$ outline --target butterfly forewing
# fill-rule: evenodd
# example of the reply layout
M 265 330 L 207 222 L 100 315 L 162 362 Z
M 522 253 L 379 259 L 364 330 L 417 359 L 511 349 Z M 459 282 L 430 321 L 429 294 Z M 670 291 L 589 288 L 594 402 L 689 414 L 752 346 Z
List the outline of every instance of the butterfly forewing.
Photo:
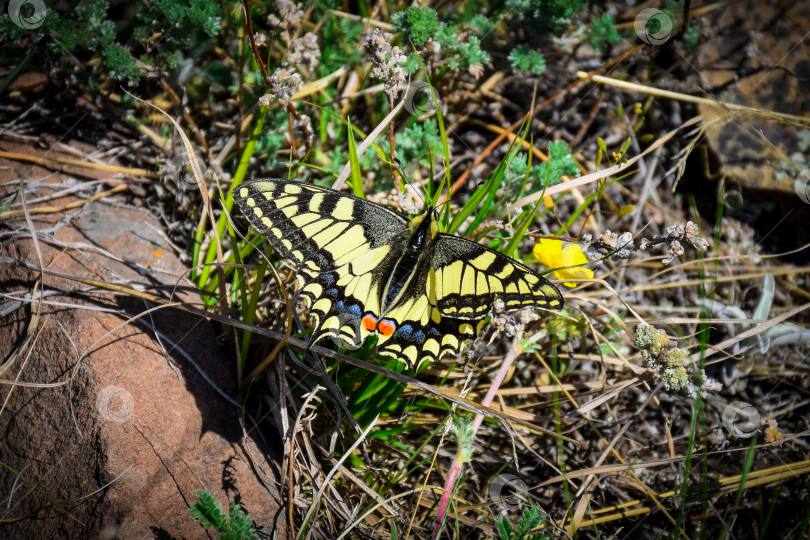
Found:
M 437 240 L 432 262 L 434 275 L 436 304 L 439 311 L 444 316 L 462 319 L 479 319 L 489 312 L 496 298 L 503 299 L 507 311 L 513 311 L 532 306 L 557 310 L 562 308 L 563 300 L 558 290 L 547 280 L 520 262 L 474 242 L 454 236 L 442 234 Z
M 235 189 L 234 200 L 251 223 L 284 257 L 300 264 L 313 261 L 317 267 L 306 265 L 313 270 L 322 271 L 333 269 L 336 263 L 342 264 L 369 249 L 389 244 L 393 238 L 407 228 L 407 220 L 395 212 L 360 198 L 316 185 L 280 179 L 261 179 L 243 183 Z
M 283 257 L 298 264 L 299 295 L 306 300 L 316 327 L 316 339 L 327 334 L 352 343 L 361 343 L 371 333 L 358 322 L 367 310 L 379 310 L 377 275 L 383 272 L 377 268 L 390 259 L 392 239 L 407 229 L 407 221 L 401 216 L 374 203 L 316 185 L 277 179 L 261 179 L 243 183 L 234 190 L 234 200 L 251 223 Z

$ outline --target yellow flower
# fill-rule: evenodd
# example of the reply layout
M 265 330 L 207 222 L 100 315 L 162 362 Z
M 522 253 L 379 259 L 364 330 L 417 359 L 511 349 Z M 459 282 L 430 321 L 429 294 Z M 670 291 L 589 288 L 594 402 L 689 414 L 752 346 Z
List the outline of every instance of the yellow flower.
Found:
M 578 244 L 571 244 L 563 250 L 561 241 L 553 239 L 540 239 L 533 249 L 534 256 L 544 265 L 554 270 L 555 277 L 560 280 L 571 279 L 590 279 L 594 278 L 594 272 L 584 266 L 589 261 Z M 563 282 L 566 287 L 575 287 L 577 283 L 569 282 Z

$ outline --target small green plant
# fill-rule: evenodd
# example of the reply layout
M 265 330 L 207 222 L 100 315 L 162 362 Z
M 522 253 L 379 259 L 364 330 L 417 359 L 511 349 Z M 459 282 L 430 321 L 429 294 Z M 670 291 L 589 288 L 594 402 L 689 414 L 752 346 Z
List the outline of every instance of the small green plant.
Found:
M 412 43 L 415 48 L 420 49 L 430 41 L 435 41 L 444 57 L 441 62 L 452 70 L 469 70 L 477 72 L 481 71 L 480 66 L 490 60 L 489 55 L 481 49 L 481 38 L 468 32 L 457 32 L 454 28 L 439 20 L 437 12 L 430 8 L 420 8 L 412 7 L 394 14 L 391 19 L 395 32 L 403 32 L 403 43 Z M 409 73 L 415 72 L 420 66 L 419 61 L 411 54 L 404 65 Z
M 543 55 L 540 51 L 535 51 L 525 45 L 521 45 L 512 50 L 509 56 L 510 61 L 514 70 L 524 72 L 529 72 L 535 75 L 539 75 L 545 71 L 545 59 Z
M 551 142 L 548 146 L 549 161 L 537 165 L 533 165 L 529 171 L 528 161 L 525 154 L 521 153 L 509 159 L 509 171 L 523 178 L 528 172 L 528 185 L 518 191 L 517 195 L 537 192 L 545 188 L 560 183 L 562 175 L 571 176 L 579 175 L 579 170 L 565 142 Z
M 103 65 L 112 79 L 125 80 L 131 84 L 136 84 L 140 78 L 140 71 L 137 67 L 133 58 L 123 46 L 115 42 L 115 24 L 106 18 L 109 4 L 101 0 L 94 0 L 85 5 L 78 5 L 70 15 L 57 20 L 54 25 L 48 25 L 48 19 L 44 27 L 52 37 L 47 49 L 54 55 L 71 54 L 82 51 L 101 55 Z
M 684 49 L 687 51 L 691 51 L 697 47 L 700 37 L 700 33 L 697 27 L 691 26 L 685 31 L 683 39 Z
M 137 41 L 148 44 L 158 36 L 161 40 L 156 52 L 171 67 L 176 66 L 181 58 L 180 51 L 189 49 L 198 50 L 203 42 L 217 35 L 221 26 L 220 9 L 218 4 L 207 0 L 153 0 L 138 10 L 137 20 L 139 24 L 132 35 Z
M 250 516 L 244 514 L 239 506 L 229 499 L 229 511 L 226 515 L 221 504 L 217 502 L 209 490 L 197 490 L 198 501 L 192 504 L 191 511 L 192 515 L 204 529 L 214 528 L 220 535 L 219 539 L 224 540 L 256 540 L 258 536 L 251 524 Z
M 516 21 L 524 25 L 528 32 L 538 37 L 560 37 L 569 26 L 577 12 L 582 8 L 583 2 L 579 0 L 506 0 L 506 7 Z
M 613 16 L 606 15 L 601 18 L 593 20 L 590 34 L 588 38 L 588 42 L 596 52 L 601 52 L 605 49 L 605 45 L 618 43 L 621 39 L 619 33 L 615 30 Z
M 183 57 L 182 51 L 192 50 L 199 51 L 205 42 L 217 36 L 221 26 L 219 5 L 209 0 L 156 0 L 140 8 L 129 40 L 125 44 L 119 40 L 131 26 L 118 23 L 108 17 L 109 2 L 102 0 L 93 0 L 80 4 L 75 3 L 62 15 L 49 10 L 40 27 L 33 30 L 27 40 L 20 28 L 4 20 L 0 26 L 0 43 L 5 43 L 0 50 L 7 57 L 41 40 L 52 59 L 61 61 L 67 71 L 76 75 L 87 73 L 89 86 L 98 85 L 105 77 L 135 85 L 140 81 L 141 71 L 130 51 L 143 51 L 138 57 L 145 65 L 175 67 Z M 75 71 L 76 59 L 88 54 L 100 58 L 100 63 L 90 71 Z M 25 61 L 31 61 L 30 53 Z
M 498 532 L 499 540 L 549 540 L 552 538 L 543 531 L 532 533 L 531 531 L 545 522 L 540 512 L 540 510 L 537 506 L 533 505 L 524 510 L 517 525 L 513 527 L 509 521 L 505 516 L 500 518 L 496 522 L 496 528 Z
M 416 47 L 420 47 L 432 39 L 444 48 L 459 45 L 455 32 L 445 22 L 439 22 L 437 12 L 430 8 L 422 8 L 412 7 L 394 14 L 391 19 L 395 32 L 404 32 L 404 41 L 413 43 Z
M 484 42 L 485 43 L 489 42 L 494 34 L 496 26 L 494 22 L 490 20 L 486 15 L 479 14 L 470 19 L 468 24 L 476 29 L 477 29 L 479 35 Z
M 404 129 L 401 133 L 397 133 L 395 137 L 397 151 L 400 159 L 405 163 L 413 163 L 425 160 L 429 157 L 430 151 L 435 152 L 441 148 L 442 142 L 440 138 L 437 126 L 434 121 L 428 120 L 421 124 L 416 124 Z
M 549 142 L 548 150 L 549 158 L 548 162 L 538 165 L 536 176 L 545 186 L 550 186 L 559 183 L 563 175 L 570 176 L 574 176 L 579 174 L 579 170 L 565 142 Z

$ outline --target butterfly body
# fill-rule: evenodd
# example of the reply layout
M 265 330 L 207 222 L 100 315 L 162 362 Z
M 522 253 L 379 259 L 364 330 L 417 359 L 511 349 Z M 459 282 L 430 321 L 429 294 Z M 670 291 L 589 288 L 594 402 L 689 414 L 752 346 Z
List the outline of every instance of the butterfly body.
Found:
M 235 200 L 248 220 L 286 258 L 297 264 L 300 295 L 305 299 L 316 325 L 312 341 L 328 335 L 359 347 L 368 335 L 378 336 L 377 349 L 379 354 L 396 358 L 415 370 L 422 361 L 435 361 L 445 354 L 457 354 L 464 343 L 476 337 L 496 298 L 504 300 L 506 311 L 516 311 L 529 306 L 558 309 L 563 307 L 563 298 L 553 285 L 521 263 L 474 242 L 440 232 L 437 211 L 431 207 L 412 219 L 364 199 L 316 185 L 280 179 L 257 179 L 240 185 L 234 191 Z

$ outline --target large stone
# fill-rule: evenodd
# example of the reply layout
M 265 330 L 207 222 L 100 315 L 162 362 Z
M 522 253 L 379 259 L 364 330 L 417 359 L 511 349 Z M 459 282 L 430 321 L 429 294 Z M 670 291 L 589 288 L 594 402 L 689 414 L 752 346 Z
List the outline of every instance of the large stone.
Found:
M 2 502 L 0 536 L 7 538 L 91 538 L 97 536 L 127 538 L 205 537 L 188 510 L 199 489 L 210 489 L 226 507 L 228 496 L 240 503 L 263 533 L 285 528 L 276 488 L 278 467 L 241 429 L 235 405 L 223 396 L 235 396 L 235 366 L 218 348 L 211 324 L 197 317 L 164 307 L 143 315 L 152 305 L 128 296 L 96 290 L 75 281 L 44 274 L 44 305 L 29 302 L 33 292 L 39 300 L 39 272 L 4 260 L 0 264 L 0 292 L 25 300 L 17 305 L 7 296 L 0 299 L 0 359 L 7 361 L 0 376 L 0 434 L 0 491 Z M 139 284 L 166 297 L 199 305 L 199 297 L 177 288 L 187 286 L 186 272 L 163 235 L 160 224 L 147 210 L 124 203 L 126 198 L 106 198 L 61 212 L 37 213 L 37 206 L 63 206 L 82 198 L 61 197 L 29 204 L 33 225 L 37 229 L 43 265 L 53 271 L 127 285 Z M 0 160 L 0 201 L 18 187 L 12 182 L 23 175 L 28 185 L 47 176 L 47 182 L 25 194 L 28 202 L 82 181 L 35 166 Z M 3 247 L 2 256 L 39 265 L 39 259 L 19 203 L 1 217 L 0 233 L 17 227 L 17 237 Z M 31 153 L 31 148 L 5 146 L 5 150 Z

